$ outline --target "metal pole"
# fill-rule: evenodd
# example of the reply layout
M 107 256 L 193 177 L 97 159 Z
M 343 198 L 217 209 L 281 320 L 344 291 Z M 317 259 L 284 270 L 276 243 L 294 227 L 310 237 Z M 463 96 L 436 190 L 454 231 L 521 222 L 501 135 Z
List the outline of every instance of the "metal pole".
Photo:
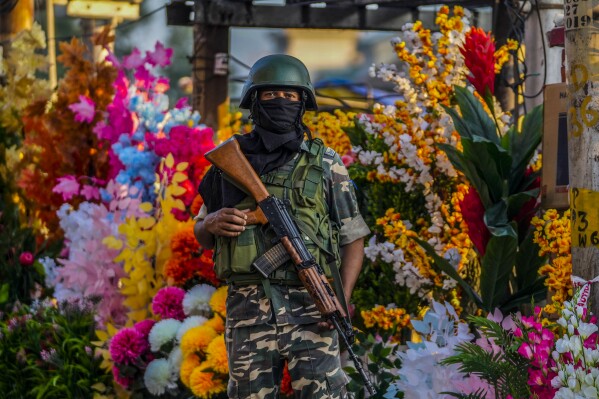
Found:
M 47 39 L 49 66 L 49 80 L 50 86 L 53 90 L 57 85 L 57 71 L 56 48 L 55 18 L 54 11 L 54 0 L 46 0 L 47 33 L 48 37 Z
M 194 48 L 192 60 L 192 68 L 193 90 L 192 100 L 193 108 L 200 112 L 202 122 L 216 130 L 219 126 L 219 122 L 228 110 L 228 65 L 229 43 L 229 26 L 206 25 L 205 20 L 205 15 L 212 4 L 208 1 L 204 2 L 196 1 L 195 5 L 194 38 Z
M 589 281 L 599 274 L 599 117 L 599 44 L 595 26 L 599 25 L 599 21 L 595 19 L 593 11 L 599 3 L 597 0 L 564 0 L 566 67 L 569 100 L 568 123 L 568 137 L 570 204 L 572 212 L 572 274 Z M 599 290 L 594 286 L 591 296 L 591 309 L 595 315 L 599 314 Z

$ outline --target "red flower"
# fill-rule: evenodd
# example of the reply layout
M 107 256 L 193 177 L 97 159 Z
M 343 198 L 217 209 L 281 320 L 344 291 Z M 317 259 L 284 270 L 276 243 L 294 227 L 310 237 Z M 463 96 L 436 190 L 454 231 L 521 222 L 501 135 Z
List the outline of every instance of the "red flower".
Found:
M 470 31 L 466 33 L 464 46 L 459 49 L 462 54 L 466 65 L 470 72 L 468 79 L 474 86 L 477 92 L 484 97 L 486 93 L 486 87 L 488 87 L 492 95 L 494 92 L 495 68 L 495 45 L 494 40 L 489 33 L 485 33 L 481 28 L 472 27 Z
M 27 251 L 20 254 L 19 259 L 20 264 L 23 266 L 28 266 L 32 265 L 34 261 L 34 257 L 32 253 Z
M 288 366 L 287 362 L 286 362 L 284 367 L 280 390 L 283 395 L 288 396 L 292 396 L 293 394 L 293 390 L 291 384 L 291 378 L 288 370 Z
M 485 209 L 476 190 L 472 187 L 470 187 L 468 192 L 460 203 L 460 207 L 462 211 L 463 218 L 467 225 L 468 229 L 468 234 L 470 239 L 482 257 L 485 253 L 487 244 L 490 239 L 490 233 L 484 221 L 484 217 Z

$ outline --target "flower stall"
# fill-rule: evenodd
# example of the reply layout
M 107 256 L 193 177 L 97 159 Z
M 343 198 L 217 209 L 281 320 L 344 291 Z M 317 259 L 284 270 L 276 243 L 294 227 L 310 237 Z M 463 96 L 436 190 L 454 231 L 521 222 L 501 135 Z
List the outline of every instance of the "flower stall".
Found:
M 239 112 L 230 112 L 215 133 L 183 99 L 170 106 L 168 97 L 169 81 L 156 71 L 169 66 L 173 53 L 159 42 L 145 54 L 136 49 L 122 58 L 109 51 L 112 38 L 106 30 L 94 37 L 94 44 L 105 48 L 106 58 L 90 62 L 85 45 L 76 39 L 60 44 L 60 62 L 67 71 L 53 92 L 37 73 L 46 67 L 44 56 L 27 57 L 45 46 L 44 32 L 36 26 L 14 38 L 1 62 L 0 113 L 0 391 L 13 398 L 226 398 L 228 367 L 224 336 L 226 288 L 214 275 L 211 251 L 201 247 L 193 236 L 194 218 L 203 202 L 196 189 L 210 165 L 204 154 L 235 133 L 247 133 L 250 127 Z M 539 209 L 540 144 L 542 135 L 542 106 L 516 120 L 502 109 L 494 94 L 495 77 L 518 46 L 513 41 L 498 47 L 490 34 L 470 24 L 468 12 L 459 6 L 439 8 L 433 31 L 418 21 L 404 25 L 391 44 L 398 63 L 372 65 L 370 75 L 390 84 L 402 99 L 393 106 L 376 105 L 369 114 L 346 111 L 306 113 L 303 120 L 313 133 L 340 154 L 356 187 L 361 211 L 370 227 L 365 263 L 351 301 L 358 338 L 352 349 L 361 357 L 378 391 L 375 398 L 569 398 L 598 396 L 597 324 L 583 300 L 585 287 L 571 282 L 570 213 Z M 348 388 L 354 398 L 368 397 L 357 371 L 347 362 Z M 284 370 L 280 397 L 292 397 L 289 373 Z

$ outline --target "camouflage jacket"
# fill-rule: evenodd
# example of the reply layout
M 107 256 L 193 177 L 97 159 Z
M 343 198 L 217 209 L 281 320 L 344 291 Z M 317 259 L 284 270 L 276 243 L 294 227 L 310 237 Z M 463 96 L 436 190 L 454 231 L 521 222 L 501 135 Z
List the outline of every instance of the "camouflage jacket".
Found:
M 303 287 L 278 285 L 272 284 L 271 289 L 271 299 L 267 298 L 264 289 L 261 285 L 229 286 L 227 301 L 227 326 L 233 328 L 264 323 L 268 321 L 274 313 L 277 325 L 294 324 L 306 324 L 321 321 L 320 315 L 308 293 Z M 370 230 L 360 214 L 353 185 L 347 170 L 340 157 L 333 149 L 327 148 L 323 156 L 323 163 L 324 193 L 329 209 L 329 217 L 341 226 L 339 233 L 341 247 L 369 234 Z M 295 158 L 280 168 L 291 169 L 295 163 Z M 203 219 L 206 215 L 206 210 L 203 206 L 196 219 Z M 308 151 L 307 144 L 303 143 L 300 151 Z

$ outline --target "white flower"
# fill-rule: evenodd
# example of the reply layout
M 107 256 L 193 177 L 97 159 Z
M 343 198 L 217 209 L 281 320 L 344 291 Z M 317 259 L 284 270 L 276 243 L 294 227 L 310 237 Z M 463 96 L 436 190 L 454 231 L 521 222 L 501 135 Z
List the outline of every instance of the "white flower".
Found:
M 165 393 L 166 389 L 173 389 L 177 387 L 178 369 L 171 368 L 168 361 L 165 359 L 155 359 L 149 363 L 144 374 L 144 384 L 148 391 L 153 395 L 161 395 Z
M 594 324 L 588 323 L 580 323 L 578 330 L 579 335 L 584 339 L 585 339 L 592 335 L 594 332 L 598 331 L 598 327 Z
M 186 294 L 183 300 L 183 309 L 186 315 L 203 315 L 207 316 L 210 314 L 211 310 L 209 303 L 212 294 L 216 291 L 215 287 L 205 284 L 199 284 L 190 289 Z
M 152 351 L 156 352 L 160 350 L 162 346 L 174 340 L 181 323 L 180 321 L 173 319 L 166 319 L 158 322 L 153 326 L 149 334 L 148 338 Z
M 190 316 L 183 321 L 180 325 L 176 335 L 177 342 L 181 342 L 183 335 L 189 330 L 194 327 L 204 324 L 208 320 L 202 316 Z
M 179 370 L 183 360 L 183 354 L 181 349 L 180 346 L 176 346 L 171 352 L 168 357 L 168 361 L 171 368 L 175 370 Z

